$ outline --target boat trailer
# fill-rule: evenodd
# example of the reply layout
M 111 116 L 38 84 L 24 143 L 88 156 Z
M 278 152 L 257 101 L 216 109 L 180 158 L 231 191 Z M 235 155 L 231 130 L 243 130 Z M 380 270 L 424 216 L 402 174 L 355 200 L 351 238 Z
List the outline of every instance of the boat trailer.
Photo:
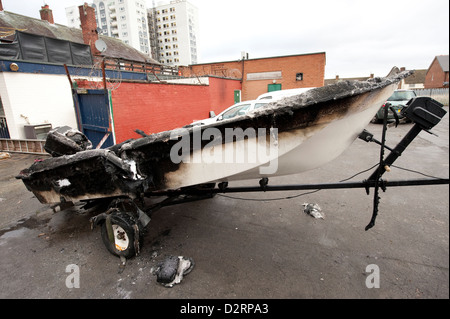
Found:
M 160 190 L 147 192 L 135 199 L 128 197 L 118 197 L 111 200 L 108 208 L 105 212 L 91 218 L 90 221 L 92 230 L 96 225 L 101 225 L 102 239 L 108 250 L 115 255 L 124 258 L 130 258 L 139 254 L 145 229 L 151 219 L 152 214 L 164 207 L 211 198 L 218 194 L 234 193 L 267 192 L 306 190 L 343 189 L 363 188 L 369 196 L 370 188 L 374 188 L 372 217 L 365 228 L 366 232 L 373 227 L 377 218 L 380 199 L 380 188 L 384 193 L 388 187 L 419 186 L 449 184 L 449 178 L 435 178 L 400 180 L 388 180 L 382 178 L 385 172 L 389 172 L 392 165 L 419 133 L 423 131 L 434 134 L 430 131 L 447 113 L 439 102 L 427 97 L 417 97 L 410 100 L 402 111 L 401 115 L 415 123 L 410 130 L 394 148 L 388 147 L 386 143 L 386 133 L 388 125 L 387 116 L 389 110 L 393 110 L 388 103 L 384 109 L 384 116 L 381 141 L 376 140 L 371 133 L 365 130 L 359 135 L 360 139 L 380 145 L 380 157 L 376 168 L 368 178 L 359 182 L 346 182 L 311 184 L 269 185 L 269 178 L 262 178 L 259 182 L 259 186 L 241 187 L 230 187 L 227 182 L 205 184 L 173 190 Z M 168 197 L 158 203 L 149 206 L 145 205 L 144 198 L 163 197 Z M 85 208 L 91 207 L 101 199 L 88 202 Z M 400 122 L 394 110 L 396 125 Z M 384 157 L 386 150 L 391 152 Z

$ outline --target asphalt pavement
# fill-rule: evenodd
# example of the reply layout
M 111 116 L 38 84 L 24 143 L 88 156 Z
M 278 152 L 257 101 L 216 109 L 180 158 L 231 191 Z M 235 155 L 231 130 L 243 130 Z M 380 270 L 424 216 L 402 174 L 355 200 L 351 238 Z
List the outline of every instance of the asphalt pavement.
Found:
M 308 191 L 299 191 L 220 194 L 210 199 L 163 208 L 152 216 L 140 255 L 127 261 L 123 269 L 120 259 L 108 253 L 101 239 L 100 229 L 90 230 L 89 218 L 99 212 L 82 210 L 77 206 L 55 213 L 50 206 L 41 204 L 14 175 L 41 156 L 11 153 L 11 158 L 0 160 L 0 298 L 86 298 L 239 300 L 302 299 L 424 299 L 449 298 L 449 185 L 394 187 L 380 193 L 379 213 L 375 226 L 368 231 L 364 229 L 372 216 L 373 190 L 368 196 L 364 189 L 323 190 L 299 196 Z M 428 176 L 448 178 L 449 174 L 449 114 L 432 130 L 437 136 L 422 131 L 385 176 L 389 180 L 424 178 L 419 172 Z M 375 165 L 379 159 L 379 146 L 357 139 L 340 157 L 325 166 L 302 174 L 271 178 L 268 185 L 339 182 Z M 170 255 L 190 257 L 196 265 L 180 282 L 169 289 L 158 283 L 153 273 L 157 264 Z M 413 125 L 402 124 L 388 129 L 387 145 L 394 146 Z M 324 218 L 314 218 L 304 213 L 304 203 L 315 203 L 321 207 Z M 381 124 L 369 124 L 367 129 L 381 139 Z M 229 186 L 257 186 L 259 181 L 243 181 Z M 373 169 L 355 177 L 350 181 L 361 181 L 368 178 Z M 189 309 L 179 307 L 180 314 Z M 204 310 L 198 307 L 191 311 Z

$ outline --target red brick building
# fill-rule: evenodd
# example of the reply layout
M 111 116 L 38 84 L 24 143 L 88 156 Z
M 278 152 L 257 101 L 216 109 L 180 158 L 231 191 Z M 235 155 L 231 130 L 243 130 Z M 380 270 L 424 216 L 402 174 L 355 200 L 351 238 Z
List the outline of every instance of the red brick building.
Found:
M 242 81 L 242 91 L 241 100 L 248 100 L 254 99 L 261 94 L 272 90 L 300 88 L 305 87 L 320 87 L 324 85 L 324 80 L 326 60 L 325 52 L 304 54 L 251 59 L 245 58 L 235 61 L 199 64 L 189 66 L 189 67 L 180 68 L 182 75 L 187 76 L 213 75 L 226 77 L 237 78 Z
M 435 57 L 428 70 L 426 74 L 424 88 L 440 88 L 449 87 L 449 55 L 441 55 Z

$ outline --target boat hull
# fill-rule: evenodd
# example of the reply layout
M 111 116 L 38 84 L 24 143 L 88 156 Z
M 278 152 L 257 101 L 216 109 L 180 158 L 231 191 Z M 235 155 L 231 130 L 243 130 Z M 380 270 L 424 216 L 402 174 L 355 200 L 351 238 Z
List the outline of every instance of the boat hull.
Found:
M 255 160 L 244 162 L 235 160 L 227 162 L 223 155 L 218 162 L 211 163 L 206 161 L 199 162 L 194 159 L 204 157 L 205 153 L 214 153 L 213 147 L 207 147 L 192 153 L 188 161 L 181 164 L 177 171 L 165 173 L 166 186 L 173 189 L 205 183 L 244 180 L 295 174 L 317 168 L 337 158 L 353 142 L 369 123 L 380 107 L 392 93 L 397 86 L 393 84 L 382 89 L 362 94 L 350 100 L 342 101 L 328 101 L 327 115 L 322 115 L 321 120 L 314 124 L 306 127 L 279 132 L 276 139 L 267 138 L 264 146 L 266 149 L 265 153 L 269 155 L 271 149 L 277 148 L 276 152 L 271 152 L 274 158 L 263 160 L 257 155 L 248 154 L 250 150 L 257 153 L 262 146 L 257 137 L 233 142 L 233 146 L 222 145 L 221 151 L 222 155 L 228 152 L 234 153 L 236 159 L 239 153 L 246 153 L 243 157 Z M 345 104 L 346 112 L 335 113 L 334 110 L 341 108 L 341 103 Z
M 127 141 L 104 150 L 87 150 L 68 155 L 50 158 L 34 164 L 17 175 L 42 203 L 72 202 L 122 196 L 136 198 L 150 192 L 182 188 L 206 183 L 242 180 L 301 173 L 321 166 L 336 158 L 352 143 L 368 124 L 380 107 L 397 87 L 397 83 L 412 73 L 404 72 L 390 77 L 363 82 L 355 81 L 344 81 L 336 84 L 314 89 L 297 96 L 286 98 L 243 116 L 202 127 L 184 128 L 163 132 L 138 139 Z

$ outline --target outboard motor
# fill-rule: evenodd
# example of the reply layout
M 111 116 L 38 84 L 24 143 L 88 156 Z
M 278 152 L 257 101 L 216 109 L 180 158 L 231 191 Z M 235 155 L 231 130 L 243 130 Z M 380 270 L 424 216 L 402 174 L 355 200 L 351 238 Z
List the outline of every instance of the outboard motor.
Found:
M 405 108 L 402 110 L 401 114 L 419 125 L 422 129 L 427 130 L 432 128 L 441 121 L 447 112 L 443 109 L 443 105 L 437 101 L 429 97 L 417 97 L 412 99 L 407 103 Z

